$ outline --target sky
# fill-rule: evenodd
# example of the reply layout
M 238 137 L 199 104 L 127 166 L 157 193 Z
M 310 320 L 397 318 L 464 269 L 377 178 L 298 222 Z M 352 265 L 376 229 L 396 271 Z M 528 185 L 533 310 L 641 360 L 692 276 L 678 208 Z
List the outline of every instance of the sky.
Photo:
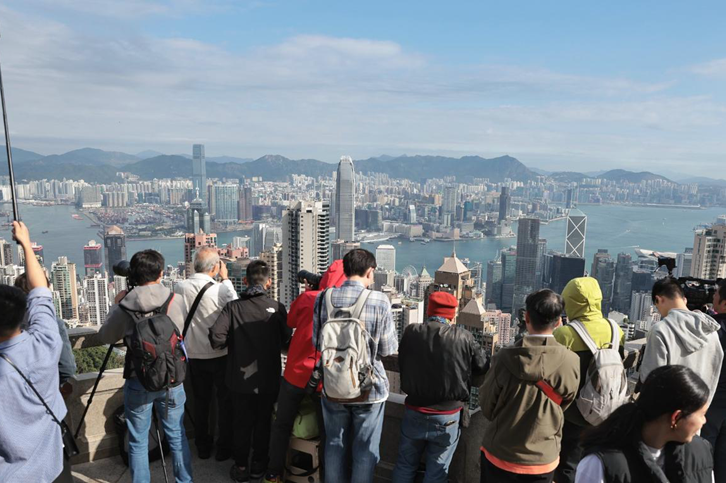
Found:
M 191 153 L 191 144 L 205 143 L 207 156 L 226 155 L 253 158 L 268 154 L 336 162 L 342 154 L 358 159 L 379 155 L 416 154 L 514 156 L 527 165 L 550 171 L 596 171 L 616 168 L 693 176 L 712 176 L 726 165 L 726 2 L 629 2 L 441 1 L 185 0 L 5 0 L 0 7 L 0 55 L 13 146 L 49 155 L 86 147 L 135 153 L 149 149 L 170 153 Z

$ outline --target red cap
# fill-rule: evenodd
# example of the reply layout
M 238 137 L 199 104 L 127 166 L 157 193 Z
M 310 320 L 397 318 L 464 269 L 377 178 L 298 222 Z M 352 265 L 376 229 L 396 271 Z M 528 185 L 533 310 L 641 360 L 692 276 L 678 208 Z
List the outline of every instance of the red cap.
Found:
M 451 320 L 455 318 L 458 301 L 453 295 L 447 292 L 438 291 L 440 292 L 434 292 L 430 295 L 427 316 L 439 316 Z

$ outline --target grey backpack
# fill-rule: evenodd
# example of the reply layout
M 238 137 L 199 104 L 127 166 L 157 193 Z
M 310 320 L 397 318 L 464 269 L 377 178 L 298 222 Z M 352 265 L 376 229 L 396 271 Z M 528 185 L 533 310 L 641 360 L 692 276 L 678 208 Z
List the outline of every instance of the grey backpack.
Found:
M 585 377 L 586 381 L 575 403 L 586 421 L 593 425 L 597 425 L 603 422 L 616 409 L 627 402 L 627 392 L 628 386 L 626 372 L 619 351 L 619 332 L 617 324 L 613 321 L 608 319 L 612 330 L 612 341 L 602 348 L 598 347 L 581 322 L 576 320 L 570 322 L 570 326 L 577 333 L 593 355 L 586 374 L 581 374 L 581 379 Z

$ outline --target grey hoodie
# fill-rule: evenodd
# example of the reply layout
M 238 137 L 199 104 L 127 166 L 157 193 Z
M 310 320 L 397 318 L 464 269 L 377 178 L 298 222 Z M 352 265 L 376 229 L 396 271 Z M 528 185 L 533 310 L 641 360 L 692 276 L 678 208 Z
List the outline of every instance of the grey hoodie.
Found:
M 168 288 L 161 284 L 152 284 L 136 287 L 127 294 L 118 305 L 113 306 L 109 312 L 105 322 L 98 331 L 99 338 L 103 343 L 112 344 L 122 339 L 133 326 L 135 320 L 123 308 L 144 313 L 149 313 L 162 306 L 172 293 Z M 177 295 L 172 299 L 167 313 L 181 333 L 184 324 L 183 307 L 183 302 L 181 297 Z M 124 378 L 130 378 L 133 374 L 127 362 L 124 372 Z
M 711 389 L 709 404 L 713 397 L 718 384 L 724 353 L 717 333 L 721 325 L 708 315 L 701 312 L 678 309 L 672 309 L 666 317 L 654 325 L 648 335 L 646 348 L 640 372 L 640 380 L 644 382 L 651 371 L 658 367 L 665 365 L 682 365 L 691 369 L 699 375 Z

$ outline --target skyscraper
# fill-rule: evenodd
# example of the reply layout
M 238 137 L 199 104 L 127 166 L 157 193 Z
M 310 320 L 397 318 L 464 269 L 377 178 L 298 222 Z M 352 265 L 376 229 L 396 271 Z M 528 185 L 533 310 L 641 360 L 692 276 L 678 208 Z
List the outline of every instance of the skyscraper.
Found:
M 239 189 L 238 212 L 239 220 L 247 222 L 253 220 L 252 208 L 253 204 L 252 197 L 252 188 L 249 186 L 240 186 Z
M 277 301 L 281 301 L 281 282 L 283 271 L 283 258 L 282 253 L 283 249 L 281 244 L 275 244 L 270 248 L 265 250 L 260 253 L 260 259 L 268 264 L 270 271 L 270 275 L 271 285 L 267 292 L 269 297 L 270 297 Z
M 211 233 L 211 223 L 210 216 L 205 203 L 199 196 L 198 193 L 194 193 L 197 195 L 194 200 L 190 204 L 186 212 L 187 218 L 187 232 L 196 234 L 202 231 L 205 233 Z
M 709 280 L 721 278 L 726 278 L 726 214 L 719 217 L 717 221 L 709 227 L 695 231 L 691 270 L 691 276 Z
M 377 247 L 375 255 L 378 269 L 382 270 L 395 272 L 396 268 L 396 250 L 394 246 L 385 244 Z
M 106 270 L 110 273 L 114 265 L 120 261 L 127 259 L 126 244 L 125 245 L 126 239 L 123 230 L 116 225 L 109 227 L 104 236 Z
M 485 305 L 494 304 L 498 307 L 501 307 L 502 280 L 502 263 L 500 258 L 496 260 L 489 260 L 487 263 L 487 270 L 486 293 Z
M 192 181 L 193 189 L 198 191 L 199 195 L 203 201 L 207 202 L 206 162 L 204 145 L 200 144 L 194 144 L 193 147 L 192 172 Z
M 102 245 L 98 243 L 94 240 L 90 240 L 86 246 L 84 246 L 84 260 L 85 276 L 92 276 L 95 274 L 100 274 L 103 272 L 102 268 L 103 264 Z
M 36 258 L 42 267 L 44 264 L 44 251 L 43 246 L 35 242 L 32 242 L 31 245 L 34 255 L 35 254 Z M 19 265 L 25 265 L 25 260 L 24 256 L 25 252 L 22 250 L 18 250 L 19 261 Z
M 536 218 L 523 218 L 518 221 L 518 229 L 516 259 L 516 267 L 512 307 L 512 313 L 514 317 L 518 317 L 518 310 L 523 307 L 527 295 L 535 290 L 536 284 L 536 276 L 538 261 L 538 249 L 540 225 L 540 220 Z
M 356 248 L 360 248 L 360 242 L 348 242 L 340 240 L 337 240 L 331 244 L 332 252 L 332 261 L 339 260 L 343 259 L 346 254 Z
M 215 184 L 215 188 L 214 192 L 216 212 L 215 220 L 219 223 L 224 224 L 236 224 L 238 221 L 238 196 L 239 187 L 235 184 Z
M 336 238 L 346 241 L 354 241 L 355 231 L 355 173 L 352 159 L 348 156 L 342 156 L 338 165 L 335 197 L 336 229 Z
M 194 234 L 186 234 L 184 244 L 185 267 L 186 277 L 188 278 L 194 273 L 193 268 L 193 262 L 196 251 L 200 248 L 208 246 L 213 247 L 217 247 L 217 235 L 214 233 L 206 234 L 208 233 L 198 233 Z
M 314 273 L 325 273 L 330 263 L 330 242 L 329 238 L 330 220 L 329 214 L 330 210 L 329 202 L 325 201 L 320 202 L 298 201 L 283 212 L 282 224 L 283 228 L 283 262 L 282 301 L 288 307 L 300 292 L 300 285 L 297 279 L 297 275 L 300 270 L 307 270 Z
M 66 320 L 79 320 L 77 284 L 76 277 L 76 264 L 68 262 L 67 257 L 59 257 L 57 262 L 53 262 L 51 273 L 51 280 L 54 290 L 59 293 L 61 313 L 60 317 Z
M 510 211 L 511 200 L 508 187 L 501 187 L 501 193 L 499 199 L 499 221 L 500 223 L 508 219 Z
M 565 254 L 574 256 L 580 258 L 584 258 L 585 254 L 586 229 L 587 221 L 587 217 L 583 212 L 578 209 L 573 209 L 568 212 L 565 247 Z
M 623 313 L 627 313 L 630 309 L 631 303 L 632 281 L 633 273 L 631 255 L 624 253 L 620 253 L 617 257 L 614 282 L 612 308 Z
M 11 265 L 13 264 L 13 250 L 12 244 L 8 243 L 5 239 L 0 239 L 0 266 Z
M 594 254 L 591 270 L 589 275 L 594 278 L 597 278 L 597 274 L 598 264 L 600 259 L 611 259 L 607 249 L 598 249 L 597 253 Z
M 549 288 L 557 293 L 562 293 L 566 285 L 573 279 L 583 277 L 585 270 L 585 259 L 571 255 L 556 253 L 551 255 L 551 267 L 549 271 L 550 277 L 549 284 Z
M 515 248 L 509 248 L 511 249 L 506 249 L 501 252 L 502 272 L 502 285 L 501 300 L 498 308 L 507 313 L 511 313 L 513 300 L 515 279 L 516 275 L 516 269 L 517 253 Z
M 83 279 L 83 286 L 87 301 L 89 321 L 90 325 L 100 326 L 104 322 L 109 310 L 108 278 L 98 273 L 96 273 Z
M 593 263 L 596 264 L 595 274 L 594 278 L 598 281 L 602 292 L 602 302 L 601 307 L 602 311 L 605 316 L 610 312 L 614 291 L 614 281 L 616 269 L 616 263 L 609 255 L 597 257 L 597 254 Z
M 417 223 L 416 206 L 412 204 L 408 206 L 407 214 L 408 220 L 409 223 L 413 224 Z
M 456 185 L 449 185 L 444 188 L 444 192 L 442 208 L 444 213 L 454 213 L 456 209 L 457 203 L 458 193 L 458 189 Z
M 676 268 L 674 274 L 675 277 L 689 277 L 691 273 L 692 269 L 692 263 L 693 249 L 689 247 L 685 248 L 684 252 L 677 254 L 676 261 Z
M 579 189 L 577 185 L 575 185 L 567 189 L 566 193 L 565 208 L 570 209 L 574 208 L 577 204 Z

